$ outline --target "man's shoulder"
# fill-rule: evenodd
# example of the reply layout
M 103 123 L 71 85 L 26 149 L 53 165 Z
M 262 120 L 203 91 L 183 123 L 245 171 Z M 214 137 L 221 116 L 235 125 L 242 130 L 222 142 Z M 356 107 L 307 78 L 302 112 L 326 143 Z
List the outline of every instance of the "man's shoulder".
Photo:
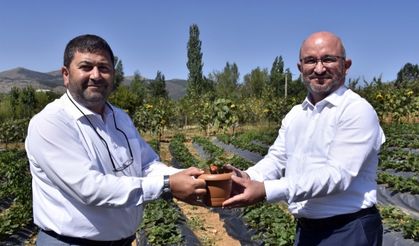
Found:
M 31 119 L 31 122 L 37 122 L 42 121 L 40 122 L 49 121 L 53 121 L 66 118 L 67 114 L 65 112 L 63 103 L 61 99 L 55 99 L 55 100 L 46 105 L 46 106 Z

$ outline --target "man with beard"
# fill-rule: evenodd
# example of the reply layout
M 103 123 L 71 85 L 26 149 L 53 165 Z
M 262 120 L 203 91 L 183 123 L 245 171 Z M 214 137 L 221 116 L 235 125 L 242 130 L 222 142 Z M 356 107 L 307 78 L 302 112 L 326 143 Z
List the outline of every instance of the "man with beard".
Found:
M 128 115 L 122 110 L 106 101 L 112 90 L 115 72 L 113 52 L 106 41 L 96 35 L 82 35 L 73 39 L 67 44 L 64 54 L 64 65 L 61 70 L 67 91 L 62 97 L 49 104 L 39 113 L 31 119 L 25 145 L 32 175 L 33 205 L 34 222 L 40 229 L 37 239 L 37 245 L 130 245 L 135 237 L 135 233 L 142 219 L 143 205 L 147 202 L 158 198 L 163 195 L 171 195 L 183 201 L 196 204 L 196 197 L 206 194 L 205 181 L 194 178 L 203 172 L 196 168 L 181 170 L 169 167 L 159 161 L 158 156 L 140 136 Z
M 345 77 L 352 62 L 346 58 L 345 48 L 340 38 L 330 32 L 318 32 L 311 35 L 302 43 L 298 67 L 309 93 L 302 104 L 293 107 L 283 120 L 278 136 L 268 153 L 262 160 L 244 172 L 230 166 L 237 173 L 232 178 L 235 183 L 235 195 L 222 204 L 226 207 L 233 207 L 250 205 L 265 199 L 269 202 L 287 201 L 289 205 L 289 211 L 295 216 L 297 223 L 295 245 L 381 245 L 383 231 L 381 218 L 376 207 L 376 180 L 379 149 L 385 138 L 375 111 L 368 102 L 352 91 L 344 86 Z

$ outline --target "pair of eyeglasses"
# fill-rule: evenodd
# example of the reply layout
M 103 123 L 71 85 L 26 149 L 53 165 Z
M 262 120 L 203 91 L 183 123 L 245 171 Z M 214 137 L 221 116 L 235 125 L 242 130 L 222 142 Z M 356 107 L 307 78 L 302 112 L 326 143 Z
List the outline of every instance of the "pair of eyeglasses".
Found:
M 114 111 L 111 106 L 107 103 L 108 107 L 111 109 L 114 123 L 115 127 L 116 130 L 123 134 L 124 137 L 127 143 L 127 144 L 129 151 L 130 156 L 128 160 L 123 162 L 120 166 L 117 167 L 115 164 L 108 145 L 106 141 L 103 138 L 96 130 L 93 126 L 89 119 L 86 117 L 94 130 L 98 136 L 102 141 L 106 147 L 113 167 L 113 171 L 115 172 L 119 172 L 124 170 L 132 164 L 134 160 L 132 151 L 127 135 L 117 126 Z
M 114 111 L 111 106 L 107 102 L 106 104 L 110 109 L 112 112 L 113 119 L 115 127 L 116 130 L 123 134 L 128 146 L 130 156 L 128 160 L 123 162 L 121 165 L 117 166 L 115 165 L 114 158 L 116 162 L 116 158 L 113 157 L 111 153 L 108 145 L 104 138 L 99 134 L 94 126 L 90 120 L 83 112 L 73 101 L 66 92 L 68 97 L 73 104 L 83 115 L 87 120 L 90 125 L 95 132 L 96 134 L 101 140 L 104 144 L 107 150 L 113 169 L 114 172 L 120 172 L 124 170 L 132 164 L 134 160 L 132 151 L 127 135 L 117 126 Z
M 323 66 L 327 67 L 331 67 L 335 65 L 338 61 L 340 59 L 345 59 L 345 57 L 341 56 L 325 55 L 324 57 L 318 58 L 311 56 L 305 57 L 299 60 L 305 67 L 312 68 L 314 68 L 318 63 L 319 61 Z

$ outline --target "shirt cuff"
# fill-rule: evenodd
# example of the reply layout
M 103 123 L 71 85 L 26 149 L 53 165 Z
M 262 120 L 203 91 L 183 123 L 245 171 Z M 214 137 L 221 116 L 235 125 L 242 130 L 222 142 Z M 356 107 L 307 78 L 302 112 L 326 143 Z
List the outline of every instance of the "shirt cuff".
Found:
M 264 181 L 265 190 L 266 194 L 266 198 L 268 202 L 276 202 L 283 201 L 287 202 L 289 197 L 288 184 L 286 178 L 282 178 L 278 180 L 268 180 Z
M 152 177 L 148 177 L 143 179 L 142 185 L 143 191 L 143 200 L 145 201 L 149 201 L 153 200 L 158 199 L 161 194 L 163 186 L 163 176 L 154 176 Z

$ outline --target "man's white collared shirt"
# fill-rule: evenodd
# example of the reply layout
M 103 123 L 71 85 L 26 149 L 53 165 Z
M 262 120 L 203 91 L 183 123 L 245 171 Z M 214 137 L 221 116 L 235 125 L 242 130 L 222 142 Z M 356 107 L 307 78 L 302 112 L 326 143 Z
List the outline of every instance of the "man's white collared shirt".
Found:
M 288 201 L 290 212 L 297 217 L 318 218 L 324 218 L 340 214 L 351 213 L 371 206 L 376 203 L 376 181 L 378 158 L 378 153 L 385 138 L 375 111 L 368 102 L 352 91 L 342 86 L 323 100 L 314 105 L 306 98 L 303 103 L 294 107 L 286 116 L 283 121 L 276 140 L 265 157 L 254 166 L 246 170 L 251 178 L 260 181 L 264 181 L 265 188 L 268 201 Z
M 38 114 L 31 119 L 25 144 L 32 176 L 34 222 L 42 229 L 51 230 L 61 235 L 85 238 L 95 240 L 117 240 L 134 234 L 142 218 L 143 203 L 157 198 L 160 194 L 163 183 L 162 175 L 171 174 L 179 170 L 167 166 L 160 162 L 157 155 L 139 135 L 129 116 L 124 111 L 112 106 L 117 126 L 126 134 L 133 154 L 134 163 L 120 172 L 115 172 L 110 160 L 109 151 L 116 166 L 120 166 L 130 158 L 128 144 L 123 134 L 116 129 L 111 109 L 106 107 L 103 117 L 74 102 L 77 107 L 69 100 L 71 96 L 68 92 L 60 98 L 49 104 Z M 107 142 L 108 149 L 103 141 Z M 87 121 L 87 116 L 92 124 Z

